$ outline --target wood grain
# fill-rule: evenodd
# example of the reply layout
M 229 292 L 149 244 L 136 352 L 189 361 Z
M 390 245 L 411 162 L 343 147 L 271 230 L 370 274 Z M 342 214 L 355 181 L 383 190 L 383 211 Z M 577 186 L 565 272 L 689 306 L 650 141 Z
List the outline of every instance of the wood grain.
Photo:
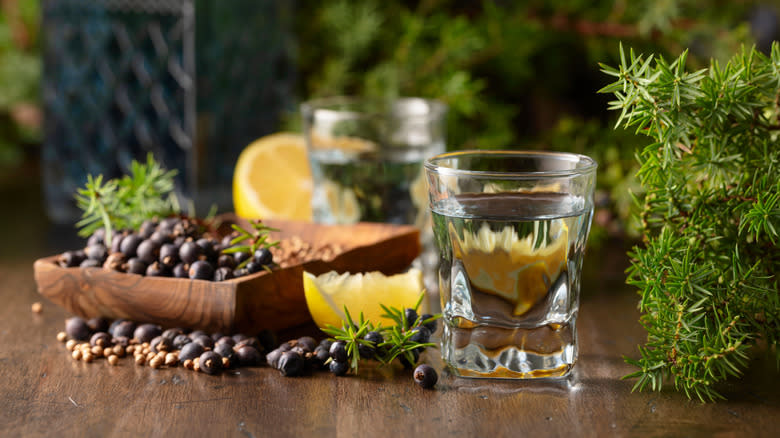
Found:
M 27 261 L 0 261 L 0 389 L 0 436 L 88 436 L 112 437 L 135 436 L 182 437 L 207 436 L 267 437 L 306 436 L 435 437 L 516 436 L 563 437 L 646 436 L 650 437 L 775 436 L 780 427 L 780 384 L 773 361 L 755 360 L 749 374 L 722 387 L 729 401 L 703 405 L 669 389 L 659 393 L 631 393 L 632 382 L 619 379 L 633 369 L 624 363 L 621 355 L 632 354 L 645 335 L 637 321 L 636 296 L 623 285 L 620 263 L 614 266 L 615 274 L 604 274 L 601 267 L 619 260 L 624 253 L 594 255 L 584 263 L 599 266 L 598 273 L 586 278 L 579 320 L 580 356 L 572 381 L 516 382 L 459 379 L 443 372 L 437 350 L 429 350 L 423 358 L 441 372 L 435 391 L 424 391 L 414 385 L 410 373 L 399 368 L 363 367 L 360 376 L 337 378 L 323 372 L 300 378 L 284 378 L 268 367 L 244 368 L 214 377 L 178 368 L 157 370 L 136 366 L 126 359 L 114 368 L 103 359 L 90 364 L 72 360 L 62 344 L 54 339 L 69 313 L 46 301 L 41 314 L 30 313 L 30 305 L 39 299 Z M 314 327 L 300 327 L 293 336 L 308 333 L 321 337 Z M 282 340 L 294 334 L 281 333 Z
M 338 245 L 341 250 L 332 260 L 314 260 L 222 282 L 141 276 L 96 268 L 61 268 L 56 263 L 56 255 L 34 261 L 34 271 L 39 293 L 72 313 L 85 317 L 125 318 L 137 321 L 152 322 L 168 327 L 189 327 L 222 332 L 244 332 L 255 333 L 262 329 L 276 330 L 296 326 L 310 321 L 303 290 L 302 275 L 304 271 L 320 274 L 331 270 L 344 271 L 381 271 L 389 275 L 407 269 L 420 252 L 419 233 L 415 227 L 384 224 L 364 223 L 348 226 L 329 226 L 300 222 L 275 220 L 266 222 L 281 231 L 272 233 L 273 239 L 285 239 L 296 236 L 306 243 Z

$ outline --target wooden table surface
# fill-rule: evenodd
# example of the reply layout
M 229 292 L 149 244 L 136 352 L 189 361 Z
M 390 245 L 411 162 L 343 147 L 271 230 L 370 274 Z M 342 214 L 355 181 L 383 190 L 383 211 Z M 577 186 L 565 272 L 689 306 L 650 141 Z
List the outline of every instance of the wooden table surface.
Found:
M 645 337 L 637 322 L 636 293 L 623 284 L 626 261 L 622 248 L 592 251 L 587 255 L 578 325 L 580 356 L 571 380 L 559 382 L 544 381 L 528 382 L 455 379 L 442 370 L 437 349 L 422 357 L 441 371 L 436 390 L 423 390 L 414 385 L 410 373 L 397 368 L 361 368 L 361 376 L 337 378 L 326 372 L 299 378 L 284 378 L 268 367 L 244 368 L 215 377 L 178 368 L 157 370 L 136 366 L 127 358 L 113 368 L 104 360 L 89 364 L 72 360 L 63 345 L 54 339 L 69 314 L 37 295 L 32 273 L 32 260 L 72 247 L 76 241 L 72 229 L 50 226 L 44 217 L 36 184 L 6 183 L 0 190 L 4 206 L 0 215 L 0 348 L 0 436 L 249 436 L 390 436 L 407 437 L 458 436 L 777 436 L 780 431 L 780 378 L 773 360 L 756 359 L 743 380 L 730 382 L 721 388 L 729 401 L 703 405 L 674 391 L 631 393 L 632 382 L 619 379 L 633 369 L 622 361 L 623 355 L 636 356 L 636 347 Z M 36 315 L 29 310 L 35 301 L 43 301 L 43 312 Z

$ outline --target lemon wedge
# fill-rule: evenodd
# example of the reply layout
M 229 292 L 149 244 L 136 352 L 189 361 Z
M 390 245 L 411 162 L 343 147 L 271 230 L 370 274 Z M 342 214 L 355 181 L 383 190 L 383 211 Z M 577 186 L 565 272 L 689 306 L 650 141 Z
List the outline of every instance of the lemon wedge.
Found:
M 312 179 L 305 144 L 301 135 L 292 133 L 276 133 L 256 140 L 244 149 L 238 158 L 233 177 L 233 200 L 236 214 L 241 217 L 251 219 L 282 219 L 311 220 L 312 213 L 311 206 Z
M 339 274 L 333 271 L 317 276 L 308 272 L 303 272 L 303 283 L 306 301 L 311 315 L 318 327 L 325 328 L 328 324 L 340 328 L 345 317 L 344 308 L 346 306 L 353 319 L 358 319 L 361 312 L 367 320 L 387 326 L 394 325 L 393 321 L 381 316 L 384 312 L 379 304 L 400 309 L 414 306 L 422 293 L 424 293 L 421 270 L 412 268 L 405 273 L 387 276 L 379 272 L 358 273 L 354 274 L 347 273 Z M 423 313 L 428 310 L 424 299 L 419 312 Z
M 455 255 L 462 262 L 472 284 L 482 292 L 499 296 L 515 305 L 514 312 L 516 316 L 523 315 L 544 298 L 551 285 L 555 282 L 565 268 L 568 251 L 568 229 L 562 220 L 555 220 L 550 225 L 550 233 L 556 237 L 550 242 L 536 247 L 532 238 L 538 233 L 533 233 L 524 238 L 520 238 L 512 227 L 506 227 L 499 231 L 494 231 L 484 226 L 475 233 L 465 233 L 461 240 L 453 226 L 449 229 Z

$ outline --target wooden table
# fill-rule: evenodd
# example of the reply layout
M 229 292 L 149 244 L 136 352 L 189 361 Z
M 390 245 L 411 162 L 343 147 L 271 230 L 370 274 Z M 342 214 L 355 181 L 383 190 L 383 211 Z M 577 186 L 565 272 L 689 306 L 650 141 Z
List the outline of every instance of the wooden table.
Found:
M 744 380 L 728 383 L 721 389 L 730 401 L 704 405 L 673 391 L 630 393 L 633 382 L 619 379 L 633 369 L 624 363 L 622 355 L 636 355 L 636 347 L 645 337 L 637 322 L 636 293 L 622 284 L 626 258 L 621 248 L 590 252 L 587 257 L 579 322 L 580 357 L 573 378 L 561 383 L 466 380 L 443 374 L 436 350 L 426 353 L 425 360 L 440 369 L 440 380 L 435 390 L 424 391 L 413 384 L 410 373 L 395 369 L 362 368 L 360 377 L 335 378 L 326 372 L 300 378 L 285 378 L 267 367 L 241 369 L 215 377 L 178 368 L 156 370 L 135 365 L 127 358 L 113 368 L 104 360 L 89 364 L 72 360 L 63 345 L 54 339 L 69 314 L 38 296 L 32 276 L 32 260 L 76 245 L 72 229 L 51 227 L 44 218 L 36 184 L 6 183 L 0 190 L 4 207 L 0 219 L 0 386 L 0 436 L 304 436 L 393 436 L 402 437 L 463 436 L 772 436 L 780 432 L 780 377 L 772 360 L 756 360 Z M 36 315 L 29 310 L 35 301 L 43 301 L 43 312 Z

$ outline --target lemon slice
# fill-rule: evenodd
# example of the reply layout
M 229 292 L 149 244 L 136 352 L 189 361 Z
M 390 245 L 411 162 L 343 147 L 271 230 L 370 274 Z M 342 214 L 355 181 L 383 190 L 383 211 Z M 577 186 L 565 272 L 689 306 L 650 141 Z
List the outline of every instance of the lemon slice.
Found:
M 485 225 L 475 233 L 464 233 L 462 240 L 451 225 L 449 231 L 452 239 L 455 256 L 461 260 L 472 284 L 482 292 L 499 296 L 515 305 L 514 314 L 518 316 L 527 312 L 537 303 L 542 300 L 565 267 L 568 253 L 568 229 L 562 220 L 555 220 L 550 225 L 550 234 L 557 236 L 550 243 L 535 247 L 533 239 L 537 232 L 521 239 L 512 227 L 506 227 L 499 231 L 493 231 Z
M 256 140 L 244 149 L 239 157 L 235 168 L 233 182 L 233 200 L 236 213 L 240 217 L 252 219 L 282 219 L 311 220 L 312 213 L 311 204 L 312 179 L 305 144 L 301 135 L 290 133 L 277 133 Z
M 311 315 L 318 327 L 325 328 L 328 324 L 340 328 L 345 317 L 344 310 L 345 305 L 353 319 L 358 319 L 361 312 L 367 320 L 387 326 L 395 324 L 392 320 L 381 317 L 384 312 L 379 304 L 400 309 L 414 306 L 423 291 L 422 271 L 414 268 L 405 273 L 390 276 L 386 276 L 380 272 L 350 274 L 350 273 L 339 274 L 333 271 L 317 276 L 307 272 L 303 272 L 303 283 L 306 300 Z M 419 312 L 428 310 L 424 299 Z

